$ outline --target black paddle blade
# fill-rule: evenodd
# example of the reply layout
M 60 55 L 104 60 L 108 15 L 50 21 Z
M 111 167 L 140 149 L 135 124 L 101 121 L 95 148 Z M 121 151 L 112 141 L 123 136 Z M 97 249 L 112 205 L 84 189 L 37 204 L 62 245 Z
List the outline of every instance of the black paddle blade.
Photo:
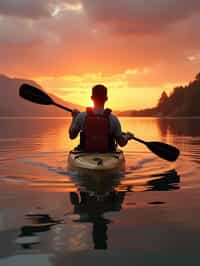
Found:
M 146 142 L 147 147 L 154 153 L 160 157 L 166 160 L 173 162 L 177 159 L 180 153 L 180 151 L 175 147 L 165 143 L 157 142 Z
M 54 104 L 53 100 L 44 92 L 41 90 L 28 84 L 24 84 L 20 87 L 19 91 L 19 95 L 23 98 L 29 101 L 40 104 L 45 105 L 49 105 Z

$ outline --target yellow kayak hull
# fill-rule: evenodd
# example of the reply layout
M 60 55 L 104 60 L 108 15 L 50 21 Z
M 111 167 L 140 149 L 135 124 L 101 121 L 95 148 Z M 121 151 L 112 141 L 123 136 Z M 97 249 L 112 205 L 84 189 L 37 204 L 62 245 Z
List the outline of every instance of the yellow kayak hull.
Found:
M 88 153 L 73 151 L 72 150 L 69 154 L 68 159 L 68 170 L 72 171 L 76 171 L 79 175 L 112 175 L 119 174 L 120 172 L 124 171 L 125 167 L 125 159 L 124 155 L 122 151 L 119 151 L 111 153 Z

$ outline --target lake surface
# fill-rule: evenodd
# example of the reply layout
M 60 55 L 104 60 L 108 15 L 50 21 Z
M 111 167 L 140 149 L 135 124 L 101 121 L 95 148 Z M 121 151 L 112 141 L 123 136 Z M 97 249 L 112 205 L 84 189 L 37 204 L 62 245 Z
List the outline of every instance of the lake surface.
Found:
M 67 154 L 79 141 L 70 141 L 67 134 L 70 122 L 69 118 L 55 119 L 0 118 L 0 266 L 29 265 L 125 265 L 200 265 L 200 119 L 120 118 L 124 131 L 132 131 L 137 137 L 147 140 L 158 140 L 177 146 L 181 151 L 180 157 L 176 163 L 170 163 L 156 157 L 143 145 L 132 141 L 124 149 L 126 160 L 126 173 L 120 177 L 95 179 L 70 175 L 67 170 Z

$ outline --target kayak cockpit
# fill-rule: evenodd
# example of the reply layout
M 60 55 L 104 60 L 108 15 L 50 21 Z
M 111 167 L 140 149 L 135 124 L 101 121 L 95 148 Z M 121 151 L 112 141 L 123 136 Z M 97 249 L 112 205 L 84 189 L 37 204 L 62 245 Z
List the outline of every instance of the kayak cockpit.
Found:
M 100 174 L 98 173 L 105 174 L 111 173 L 115 174 L 120 172 L 124 170 L 125 166 L 125 160 L 124 156 L 123 151 L 118 151 L 110 153 L 89 153 L 79 152 L 75 150 L 74 150 L 69 153 L 68 160 L 68 169 L 73 171 L 77 171 L 82 174 L 83 173 L 87 174 L 88 172 L 96 174 Z

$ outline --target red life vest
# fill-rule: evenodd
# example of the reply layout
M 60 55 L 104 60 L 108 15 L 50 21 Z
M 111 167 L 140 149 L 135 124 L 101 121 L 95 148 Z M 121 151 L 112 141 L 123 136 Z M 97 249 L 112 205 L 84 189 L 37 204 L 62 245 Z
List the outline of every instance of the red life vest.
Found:
M 96 114 L 93 113 L 93 109 L 91 108 L 87 108 L 87 114 L 85 123 L 84 134 L 84 150 L 87 152 L 96 152 L 105 153 L 109 151 L 110 131 L 110 121 L 109 119 L 111 111 L 110 109 L 106 109 L 102 115 Z

